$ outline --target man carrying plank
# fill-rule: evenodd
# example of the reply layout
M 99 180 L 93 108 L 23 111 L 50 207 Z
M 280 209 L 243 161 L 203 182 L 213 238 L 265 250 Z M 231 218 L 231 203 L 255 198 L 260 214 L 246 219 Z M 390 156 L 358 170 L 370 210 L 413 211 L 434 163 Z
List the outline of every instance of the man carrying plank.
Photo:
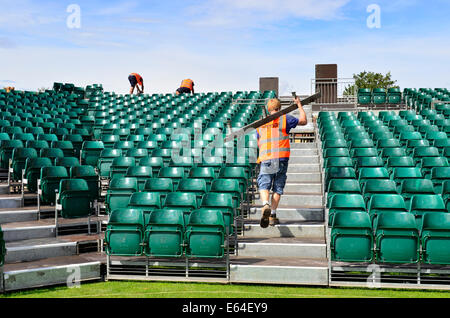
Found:
M 258 128 L 257 132 L 259 151 L 259 157 L 257 163 L 261 163 L 260 173 L 257 180 L 261 199 L 263 201 L 262 214 L 260 226 L 266 229 L 269 225 L 274 226 L 279 223 L 276 214 L 281 197 L 283 195 L 287 177 L 287 172 L 290 155 L 290 143 L 289 136 L 290 130 L 300 125 L 302 126 L 307 125 L 307 118 L 301 102 L 299 98 L 295 97 L 294 102 L 297 106 L 300 113 L 299 118 L 294 117 L 286 114 Z M 268 103 L 269 116 L 281 111 L 281 102 L 277 99 L 271 99 Z M 270 201 L 270 191 L 274 192 Z

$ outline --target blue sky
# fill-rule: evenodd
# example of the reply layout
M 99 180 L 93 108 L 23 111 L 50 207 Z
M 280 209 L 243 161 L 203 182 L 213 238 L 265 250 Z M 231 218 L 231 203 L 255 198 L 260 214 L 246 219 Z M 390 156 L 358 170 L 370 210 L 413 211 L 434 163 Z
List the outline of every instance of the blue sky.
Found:
M 160 93 L 173 92 L 184 77 L 193 78 L 199 92 L 216 91 L 257 90 L 260 76 L 279 76 L 282 95 L 294 91 L 304 94 L 310 94 L 315 64 L 338 63 L 339 77 L 347 78 L 363 70 L 386 73 L 390 71 L 401 87 L 450 87 L 450 48 L 449 21 L 450 2 L 442 0 L 419 1 L 415 0 L 359 0 L 236 0 L 146 1 L 142 0 L 82 1 L 17 0 L 12 2 L 0 0 L 0 86 L 13 85 L 20 89 L 36 90 L 41 87 L 51 87 L 54 81 L 74 83 L 81 86 L 101 82 L 106 90 L 125 94 L 128 90 L 127 75 L 132 72 L 139 72 L 145 79 L 147 93 Z M 77 4 L 81 10 L 81 28 L 67 28 L 67 6 Z M 367 27 L 367 6 L 377 4 L 381 11 L 381 28 L 377 29 Z

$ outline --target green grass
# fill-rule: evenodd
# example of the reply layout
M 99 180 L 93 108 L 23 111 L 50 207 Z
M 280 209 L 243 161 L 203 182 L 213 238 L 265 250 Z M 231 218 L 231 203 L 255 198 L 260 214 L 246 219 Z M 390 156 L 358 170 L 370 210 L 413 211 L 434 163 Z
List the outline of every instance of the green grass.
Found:
M 321 288 L 260 285 L 247 285 L 235 284 L 231 285 L 198 283 L 146 282 L 111 281 L 109 282 L 82 284 L 79 288 L 57 287 L 9 293 L 0 296 L 0 298 L 450 298 L 450 291 L 422 290 L 378 289 L 346 288 Z

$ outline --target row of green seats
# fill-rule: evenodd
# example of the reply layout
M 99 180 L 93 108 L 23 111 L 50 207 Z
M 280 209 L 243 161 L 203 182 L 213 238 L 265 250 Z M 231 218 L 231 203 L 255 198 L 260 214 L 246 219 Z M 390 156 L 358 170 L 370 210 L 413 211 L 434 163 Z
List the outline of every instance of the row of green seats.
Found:
M 148 214 L 148 222 L 144 221 L 144 214 L 142 210 L 129 208 L 113 210 L 105 233 L 106 251 L 107 255 L 128 256 L 169 257 L 208 258 L 222 258 L 225 254 L 225 246 L 226 228 L 222 212 L 217 210 L 201 209 L 192 211 L 186 223 L 183 211 L 167 208 L 154 210 Z
M 330 245 L 332 261 L 351 262 L 375 262 L 381 264 L 435 264 L 446 265 L 450 264 L 450 213 L 433 212 L 424 214 L 421 229 L 417 228 L 414 215 L 408 212 L 384 213 L 380 214 L 375 228 L 373 229 L 368 212 L 340 211 L 335 216 L 331 229 L 331 238 Z
M 362 105 L 373 104 L 400 104 L 402 101 L 402 94 L 399 88 L 391 88 L 387 89 L 381 88 L 376 88 L 372 89 L 368 88 L 360 88 L 358 91 L 358 104 Z

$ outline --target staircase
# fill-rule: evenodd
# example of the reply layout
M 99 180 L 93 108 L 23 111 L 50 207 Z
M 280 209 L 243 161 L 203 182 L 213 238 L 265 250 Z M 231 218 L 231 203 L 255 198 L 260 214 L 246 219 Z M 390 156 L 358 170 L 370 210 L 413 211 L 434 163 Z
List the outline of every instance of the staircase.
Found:
M 87 235 L 87 224 L 85 220 L 59 220 L 58 233 L 57 237 L 54 213 L 54 207 L 42 207 L 40 218 L 36 204 L 36 195 L 25 195 L 25 206 L 22 206 L 20 194 L 9 194 L 8 185 L 0 185 L 0 221 L 7 250 L 3 271 L 4 277 L 0 284 L 0 290 L 10 291 L 45 286 L 64 284 L 68 284 L 69 279 L 82 280 L 97 280 L 101 278 L 101 262 L 103 257 L 99 251 L 101 236 L 97 234 Z M 91 218 L 91 231 L 96 234 L 96 227 L 104 220 Z
M 276 215 L 280 220 L 280 224 L 263 230 L 259 225 L 262 203 L 257 196 L 254 204 L 251 208 L 249 217 L 245 220 L 243 233 L 238 242 L 238 256 L 231 257 L 230 282 L 248 283 L 309 285 L 328 285 L 328 268 L 325 217 L 322 192 L 321 173 L 318 150 L 315 142 L 291 143 L 291 157 L 289 165 L 287 183 Z M 305 106 L 308 117 L 308 126 L 295 128 L 291 133 L 314 133 L 311 115 L 311 107 Z M 292 116 L 298 116 L 295 111 Z

